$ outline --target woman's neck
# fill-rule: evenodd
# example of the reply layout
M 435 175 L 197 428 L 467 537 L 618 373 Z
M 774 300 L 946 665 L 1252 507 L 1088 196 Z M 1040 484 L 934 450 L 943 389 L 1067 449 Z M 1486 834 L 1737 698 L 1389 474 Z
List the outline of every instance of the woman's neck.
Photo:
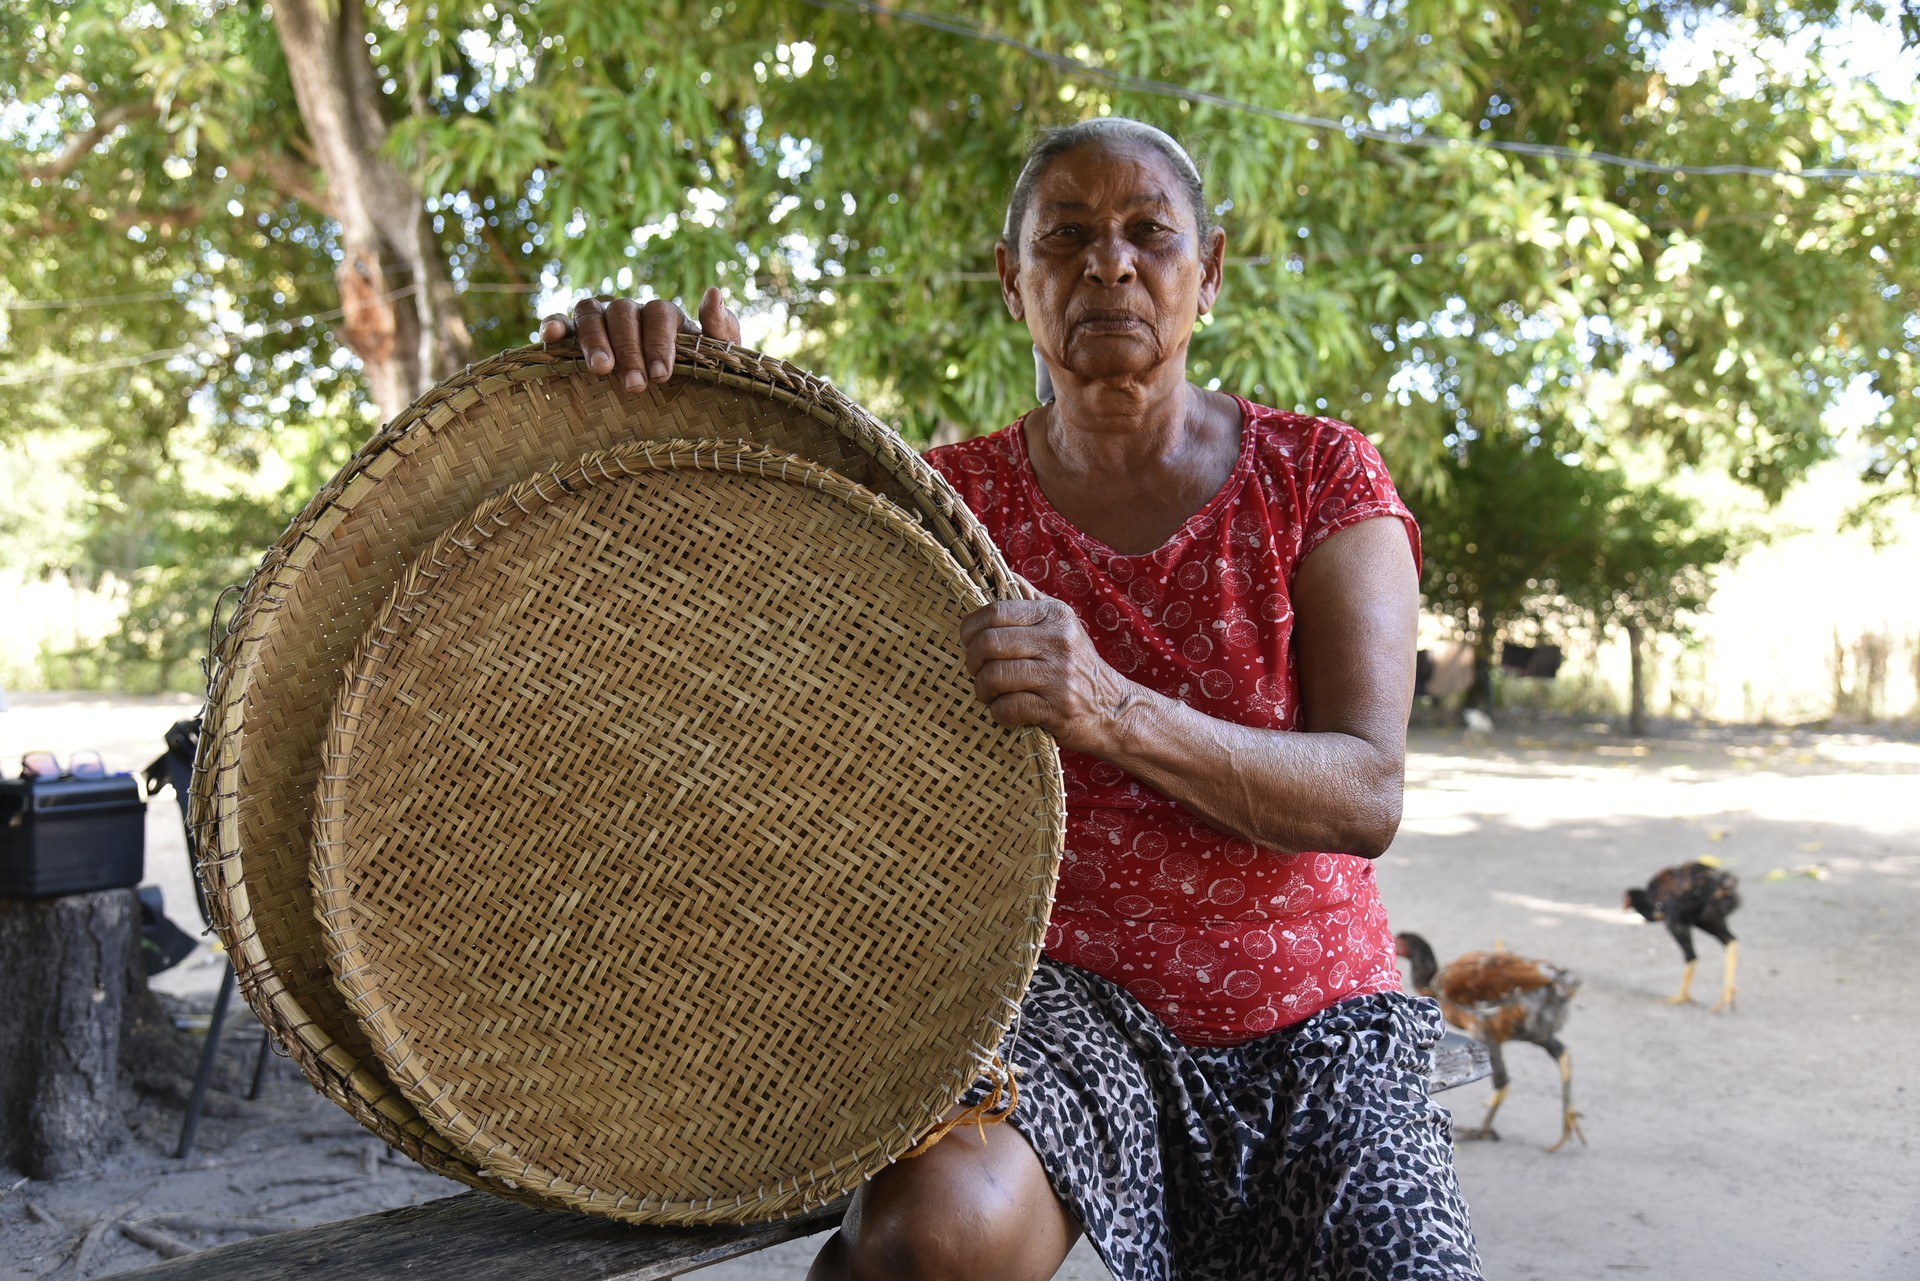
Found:
M 1204 434 L 1202 393 L 1183 379 L 1168 386 L 1089 384 L 1061 396 L 1040 412 L 1041 449 L 1054 469 L 1079 475 L 1136 474 L 1171 465 L 1190 450 L 1197 434 Z M 1029 432 L 1030 450 L 1035 433 Z
M 1241 428 L 1239 405 L 1232 398 L 1180 383 L 1178 395 L 1144 398 L 1068 396 L 1029 414 L 1025 424 L 1026 451 L 1042 491 L 1057 511 L 1086 533 L 1120 552 L 1139 555 L 1158 548 L 1215 496 L 1232 474 L 1240 452 Z

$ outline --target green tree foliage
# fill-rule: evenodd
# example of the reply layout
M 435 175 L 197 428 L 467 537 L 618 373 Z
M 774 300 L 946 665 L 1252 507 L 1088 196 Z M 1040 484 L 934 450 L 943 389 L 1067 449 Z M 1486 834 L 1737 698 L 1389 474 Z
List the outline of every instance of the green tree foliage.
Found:
M 1566 424 L 1589 459 L 1624 441 L 1662 447 L 1681 463 L 1724 467 L 1771 496 L 1837 447 L 1821 412 L 1849 384 L 1877 391 L 1883 411 L 1867 429 L 1868 466 L 1896 488 L 1916 485 L 1920 326 L 1920 186 L 1912 179 L 1673 174 L 1658 165 L 1733 164 L 1768 170 L 1920 168 L 1914 103 L 1830 72 L 1816 37 L 1835 5 L 1317 0 L 1188 6 L 1134 0 L 985 2 L 934 25 L 888 7 L 772 0 L 634 6 L 605 0 L 388 0 L 340 14 L 364 28 L 366 94 L 387 158 L 414 184 L 476 355 L 528 340 L 540 285 L 686 296 L 717 279 L 748 309 L 779 311 L 802 329 L 805 360 L 919 438 L 996 427 L 1024 409 L 1032 379 L 1025 334 L 1003 314 L 990 256 L 1021 145 L 1032 127 L 1113 111 L 1163 123 L 1202 152 L 1230 242 L 1227 292 L 1194 344 L 1194 375 L 1280 405 L 1338 412 L 1376 437 L 1407 488 L 1440 503 L 1469 437 L 1528 436 L 1535 417 Z M 84 430 L 102 449 L 98 486 L 132 511 L 190 485 L 189 438 L 263 504 L 293 506 L 292 480 L 266 485 L 260 466 L 290 437 L 321 458 L 366 432 L 375 413 L 343 329 L 340 188 L 294 95 L 287 39 L 261 0 L 83 0 L 16 7 L 0 17 L 0 121 L 0 273 L 10 297 L 0 338 L 1 432 Z M 1712 56 L 1688 76 L 1662 62 L 1673 40 L 1710 19 Z M 115 477 L 172 466 L 181 479 L 136 496 Z M 156 563 L 157 545 L 120 547 L 121 569 Z M 1767 41 L 1793 40 L 1799 62 L 1761 59 Z
M 1467 705 L 1484 708 L 1492 707 L 1495 648 L 1505 627 L 1561 597 L 1563 580 L 1584 582 L 1598 550 L 1603 514 L 1628 491 L 1617 469 L 1587 466 L 1581 460 L 1564 458 L 1542 442 L 1503 432 L 1462 442 L 1440 465 L 1440 478 L 1415 509 L 1423 529 L 1426 566 L 1423 587 L 1428 608 L 1453 622 L 1474 651 L 1474 682 Z
M 1711 596 L 1713 573 L 1741 552 L 1750 537 L 1706 522 L 1697 503 L 1658 481 L 1637 483 L 1615 463 L 1556 451 L 1547 439 L 1505 432 L 1462 440 L 1440 465 L 1444 483 L 1431 487 L 1417 511 L 1425 532 L 1427 565 L 1423 587 L 1429 608 L 1452 621 L 1475 651 L 1474 682 L 1467 705 L 1490 709 L 1494 700 L 1493 668 L 1497 642 L 1518 622 L 1553 628 L 1576 622 L 1603 634 L 1624 628 L 1634 649 L 1634 709 L 1643 707 L 1639 647 L 1644 636 L 1683 633 Z
M 1647 640 L 1657 634 L 1687 636 L 1692 619 L 1705 610 L 1712 594 L 1715 571 L 1741 554 L 1753 536 L 1704 522 L 1697 502 L 1653 486 L 1628 491 L 1606 515 L 1596 552 L 1584 582 L 1574 579 L 1571 593 L 1599 632 L 1618 627 L 1626 634 L 1630 656 L 1629 730 L 1636 735 L 1646 733 Z

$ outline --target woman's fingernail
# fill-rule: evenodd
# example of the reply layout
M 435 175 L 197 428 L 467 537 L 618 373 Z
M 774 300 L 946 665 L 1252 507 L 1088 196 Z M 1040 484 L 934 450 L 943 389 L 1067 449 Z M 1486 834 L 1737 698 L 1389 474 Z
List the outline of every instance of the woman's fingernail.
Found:
M 649 365 L 649 375 L 656 381 L 663 381 L 668 378 L 669 372 L 664 362 L 656 360 Z
M 630 370 L 624 375 L 623 384 L 627 390 L 636 392 L 644 389 L 646 385 L 645 380 L 638 370 Z

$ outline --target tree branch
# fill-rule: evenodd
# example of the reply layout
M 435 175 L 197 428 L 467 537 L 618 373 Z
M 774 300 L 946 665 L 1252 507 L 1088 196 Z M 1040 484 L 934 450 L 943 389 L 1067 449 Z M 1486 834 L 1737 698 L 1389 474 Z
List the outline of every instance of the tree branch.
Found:
M 150 102 L 120 105 L 97 115 L 93 125 L 71 139 L 58 155 L 46 162 L 22 164 L 21 171 L 27 178 L 50 181 L 62 178 L 76 168 L 96 146 L 122 125 L 136 119 L 158 114 L 158 107 Z

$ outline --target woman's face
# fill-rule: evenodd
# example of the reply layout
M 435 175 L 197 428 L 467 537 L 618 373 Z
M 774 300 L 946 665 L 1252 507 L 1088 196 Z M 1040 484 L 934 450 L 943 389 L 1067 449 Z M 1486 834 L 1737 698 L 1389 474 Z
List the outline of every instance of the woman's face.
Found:
M 1170 163 L 1151 147 L 1124 144 L 1087 146 L 1056 156 L 1036 184 L 1019 236 L 1017 261 L 1003 243 L 997 252 L 1004 297 L 1014 319 L 1024 321 L 1057 379 L 1063 370 L 1088 381 L 1132 382 L 1172 367 L 1184 377 L 1186 351 L 1196 319 L 1209 310 L 1220 288 L 1224 236 L 1216 231 L 1203 245 L 1189 202 Z

